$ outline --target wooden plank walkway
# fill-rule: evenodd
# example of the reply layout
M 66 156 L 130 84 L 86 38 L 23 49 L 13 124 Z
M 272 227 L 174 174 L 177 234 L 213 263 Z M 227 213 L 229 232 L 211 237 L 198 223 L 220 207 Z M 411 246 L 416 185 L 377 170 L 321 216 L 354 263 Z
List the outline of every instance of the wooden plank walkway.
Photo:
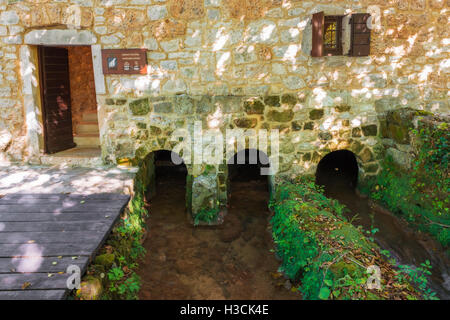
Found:
M 86 271 L 89 262 L 94 258 L 97 251 L 106 239 L 117 220 L 130 199 L 128 195 L 108 193 L 104 194 L 81 195 L 67 194 L 43 194 L 8 194 L 0 199 L 0 300 L 59 299 L 65 299 L 69 293 L 66 282 L 69 276 L 66 272 L 68 266 L 73 265 L 80 267 L 82 274 Z

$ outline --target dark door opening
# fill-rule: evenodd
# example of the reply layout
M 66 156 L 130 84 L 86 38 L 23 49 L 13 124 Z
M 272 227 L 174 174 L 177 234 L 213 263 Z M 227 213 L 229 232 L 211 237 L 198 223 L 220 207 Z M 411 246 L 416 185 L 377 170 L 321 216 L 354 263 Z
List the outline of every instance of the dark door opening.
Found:
M 59 47 L 39 47 L 40 76 L 41 90 L 41 97 L 43 113 L 44 137 L 44 147 L 46 153 L 54 153 L 75 147 L 73 136 L 71 107 L 70 86 L 69 70 L 68 49 Z

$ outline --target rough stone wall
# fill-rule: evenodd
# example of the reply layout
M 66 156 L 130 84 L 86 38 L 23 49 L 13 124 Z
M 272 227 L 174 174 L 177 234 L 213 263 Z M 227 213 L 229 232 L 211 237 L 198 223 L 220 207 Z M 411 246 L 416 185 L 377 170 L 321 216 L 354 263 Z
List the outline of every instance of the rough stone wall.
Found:
M 391 156 L 395 163 L 407 170 L 411 168 L 414 161 L 420 153 L 420 145 L 417 140 L 417 138 L 412 132 L 412 130 L 420 131 L 421 128 L 428 128 L 434 130 L 444 124 L 450 123 L 450 116 L 436 116 L 429 112 L 420 111 L 409 108 L 405 108 L 397 110 L 392 110 L 380 115 L 380 128 L 382 141 L 386 154 Z
M 72 121 L 74 134 L 78 123 L 82 120 L 83 113 L 88 112 L 93 112 L 97 110 L 97 106 L 93 71 L 93 67 L 91 49 L 89 46 L 74 46 L 68 47 L 69 53 L 69 64 L 71 97 Z
M 279 178 L 313 173 L 320 158 L 331 150 L 350 149 L 357 155 L 362 175 L 378 173 L 381 143 L 379 115 L 391 110 L 407 107 L 448 114 L 449 67 L 449 0 L 329 0 L 313 1 L 285 0 L 96 0 L 55 2 L 46 0 L 30 1 L 0 1 L 0 128 L 7 143 L 0 143 L 3 156 L 20 159 L 24 141 L 23 106 L 21 95 L 18 53 L 28 31 L 36 29 L 63 29 L 75 25 L 92 33 L 102 48 L 148 48 L 148 75 L 130 76 L 106 75 L 106 94 L 97 96 L 101 121 L 102 156 L 106 162 L 123 162 L 127 159 L 140 159 L 153 150 L 171 149 L 170 134 L 178 127 L 191 128 L 195 120 L 203 121 L 204 127 L 231 128 L 280 129 L 281 153 Z M 372 30 L 371 57 L 351 57 L 345 56 L 314 58 L 310 57 L 311 39 L 311 15 L 322 10 L 326 15 L 367 12 L 370 5 L 379 5 L 381 12 L 381 28 Z M 226 168 L 218 166 L 216 170 L 218 189 L 223 193 Z M 200 175 L 204 167 L 188 167 L 194 177 Z

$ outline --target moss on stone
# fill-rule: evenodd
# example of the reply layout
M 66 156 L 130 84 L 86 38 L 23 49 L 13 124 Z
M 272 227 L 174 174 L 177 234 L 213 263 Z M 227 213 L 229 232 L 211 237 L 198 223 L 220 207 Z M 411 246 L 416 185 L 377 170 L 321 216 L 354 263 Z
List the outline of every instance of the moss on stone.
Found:
M 319 133 L 318 136 L 320 140 L 327 141 L 332 139 L 332 134 L 328 132 L 323 131 Z
M 296 96 L 291 94 L 283 94 L 281 98 L 281 102 L 282 104 L 286 104 L 290 106 L 290 107 L 295 106 L 298 100 Z
M 281 122 L 287 122 L 292 120 L 294 115 L 294 114 L 292 110 L 286 110 L 279 112 L 280 111 L 271 110 L 268 114 L 267 116 L 270 121 Z
M 293 121 L 291 124 L 292 130 L 294 131 L 298 131 L 302 130 L 302 123 L 299 121 Z
M 360 137 L 362 136 L 361 131 L 362 130 L 358 127 L 356 127 L 352 129 L 352 137 Z
M 335 107 L 335 111 L 340 113 L 347 112 L 351 109 L 351 106 L 344 105 L 346 106 L 337 106 Z
M 257 119 L 255 118 L 239 118 L 241 119 L 236 119 L 234 120 L 234 124 L 239 128 L 252 128 L 256 127 L 257 123 Z
M 304 125 L 303 129 L 306 130 L 314 130 L 314 122 L 306 122 Z
M 378 130 L 377 125 L 370 125 L 366 126 L 363 126 L 362 129 L 364 136 L 376 136 L 378 132 Z
M 324 114 L 324 110 L 322 109 L 315 109 L 311 111 L 310 110 L 309 116 L 311 120 L 318 120 L 322 118 Z
M 159 128 L 155 126 L 150 126 L 150 134 L 153 136 L 157 136 L 161 134 L 162 132 L 163 131 Z
M 135 100 L 129 103 L 129 107 L 133 115 L 145 115 L 149 113 L 150 109 L 148 98 L 144 98 L 144 99 Z
M 260 100 L 256 99 L 251 99 L 253 100 L 248 100 L 244 102 L 244 108 L 246 113 L 249 114 L 263 114 L 265 106 L 264 105 Z
M 267 106 L 272 107 L 279 107 L 280 105 L 280 97 L 278 96 L 269 96 L 264 98 L 264 102 Z
M 114 254 L 104 253 L 106 254 L 99 255 L 96 257 L 94 263 L 98 265 L 100 265 L 106 268 L 108 268 L 113 264 L 115 259 L 115 255 Z

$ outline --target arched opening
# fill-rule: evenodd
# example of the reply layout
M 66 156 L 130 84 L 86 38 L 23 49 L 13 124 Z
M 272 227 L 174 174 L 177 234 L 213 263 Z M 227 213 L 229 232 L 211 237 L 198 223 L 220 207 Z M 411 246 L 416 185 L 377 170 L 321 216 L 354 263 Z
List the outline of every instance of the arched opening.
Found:
M 254 233 L 254 230 L 267 227 L 265 217 L 269 215 L 268 206 L 268 202 L 270 198 L 270 181 L 271 176 L 267 175 L 270 167 L 268 156 L 265 153 L 255 149 L 246 149 L 238 152 L 228 160 L 228 179 L 227 183 L 228 199 L 228 213 L 225 219 L 222 232 L 225 239 L 229 238 L 233 238 L 233 234 L 238 234 L 242 232 Z
M 182 211 L 184 214 L 185 204 L 187 167 L 177 153 L 166 150 L 159 150 L 149 154 L 146 160 L 149 166 L 149 182 L 147 200 L 151 200 L 150 205 L 154 207 L 160 205 L 165 208 L 170 203 L 170 199 L 177 199 L 175 202 L 181 206 L 173 209 L 176 211 Z
M 247 149 L 237 152 L 228 162 L 228 178 L 230 182 L 256 181 L 267 182 L 268 175 L 266 171 L 270 168 L 269 158 L 265 153 L 255 149 Z
M 325 191 L 329 194 L 341 190 L 354 190 L 357 184 L 358 178 L 358 166 L 356 158 L 353 152 L 346 150 L 338 150 L 340 151 L 335 151 L 328 154 L 319 162 L 316 173 L 316 183 L 325 187 Z
M 185 214 L 179 215 L 180 207 L 184 208 L 184 203 L 176 190 L 179 186 L 174 179 L 180 176 L 178 170 L 171 164 L 167 153 L 153 153 L 156 182 L 156 196 L 151 199 L 149 206 L 149 233 L 144 245 L 147 253 L 139 268 L 138 274 L 143 279 L 139 299 L 228 299 L 232 300 L 249 298 L 254 299 L 298 299 L 298 294 L 284 289 L 279 283 L 286 282 L 272 276 L 266 281 L 268 274 L 276 272 L 279 267 L 279 263 L 270 251 L 273 247 L 271 234 L 268 230 L 268 219 L 270 215 L 268 208 L 267 176 L 261 176 L 258 168 L 268 166 L 266 159 L 260 159 L 253 163 L 230 165 L 231 180 L 236 188 L 233 191 L 233 201 L 228 207 L 228 211 L 223 224 L 214 226 L 192 226 Z M 222 187 L 225 181 L 225 170 L 220 170 L 222 175 L 217 176 Z
M 155 152 L 154 165 L 155 163 L 155 174 L 156 182 L 159 183 L 173 179 L 176 180 L 185 180 L 187 173 L 187 169 L 184 163 L 177 153 L 171 151 L 165 150 L 160 150 Z

